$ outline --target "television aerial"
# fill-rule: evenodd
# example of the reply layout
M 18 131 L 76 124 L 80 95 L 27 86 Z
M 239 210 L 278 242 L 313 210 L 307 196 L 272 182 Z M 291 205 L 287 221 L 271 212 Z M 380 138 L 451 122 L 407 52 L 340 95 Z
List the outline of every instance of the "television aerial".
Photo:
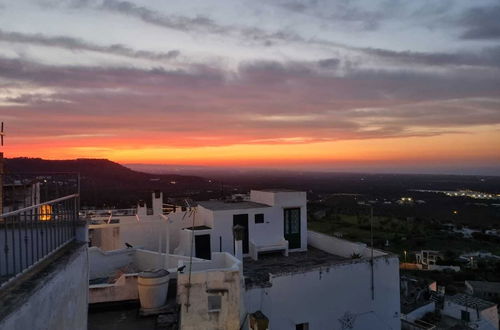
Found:
M 1 122 L 0 135 L 0 145 L 3 146 L 4 144 L 4 122 Z

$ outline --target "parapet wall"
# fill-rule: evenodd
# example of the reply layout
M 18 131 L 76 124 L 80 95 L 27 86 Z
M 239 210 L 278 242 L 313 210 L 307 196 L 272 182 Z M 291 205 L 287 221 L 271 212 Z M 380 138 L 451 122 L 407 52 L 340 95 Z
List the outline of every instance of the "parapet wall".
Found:
M 0 329 L 18 330 L 35 329 L 65 330 L 69 329 L 78 330 L 87 330 L 88 282 L 88 274 L 89 268 L 86 243 L 73 243 L 65 249 L 62 255 L 52 261 L 49 266 L 41 270 L 31 278 L 20 284 L 9 294 L 1 296 L 2 302 L 8 301 L 8 305 L 0 307 Z
M 308 245 L 319 249 L 332 254 L 347 258 L 351 258 L 353 254 L 357 254 L 363 257 L 371 257 L 371 249 L 366 246 L 366 244 L 357 242 L 352 242 L 309 230 L 308 233 Z M 379 250 L 373 249 L 373 256 L 376 257 L 386 255 L 388 254 L 384 252 Z

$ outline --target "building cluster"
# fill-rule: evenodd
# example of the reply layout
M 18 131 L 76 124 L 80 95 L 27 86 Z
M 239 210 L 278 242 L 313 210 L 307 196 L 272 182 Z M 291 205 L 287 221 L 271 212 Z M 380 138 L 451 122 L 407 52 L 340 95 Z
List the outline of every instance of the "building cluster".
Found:
M 471 281 L 466 282 L 467 292 L 448 296 L 438 285 L 399 275 L 400 264 L 398 256 L 358 243 L 307 230 L 307 197 L 305 192 L 280 189 L 251 191 L 248 196 L 237 196 L 227 200 L 187 201 L 166 204 L 162 193 L 158 191 L 152 193 L 151 203 L 140 202 L 133 209 L 80 211 L 78 191 L 60 196 L 39 195 L 44 186 L 34 183 L 23 188 L 26 194 L 33 195 L 0 215 L 0 246 L 4 247 L 0 255 L 0 329 L 88 329 L 89 312 L 112 306 L 119 309 L 132 303 L 138 306 L 138 319 L 154 319 L 158 329 L 246 329 L 251 330 L 280 329 L 432 329 L 442 326 L 446 329 L 459 325 L 477 329 L 498 329 L 497 305 L 493 302 L 499 293 L 495 285 Z M 437 265 L 439 253 L 435 251 L 421 251 L 416 261 L 429 269 Z M 117 320 L 108 319 L 110 326 Z
M 305 192 L 281 190 L 252 190 L 248 198 L 204 201 L 186 208 L 176 207 L 167 214 L 163 211 L 161 194 L 153 194 L 151 212 L 145 204 L 138 205 L 136 215 L 115 216 L 120 210 L 113 211 L 113 216 L 92 217 L 90 227 L 90 303 L 99 303 L 140 298 L 141 273 L 148 269 L 166 269 L 169 274 L 169 290 L 175 291 L 163 306 L 155 306 L 159 313 L 178 311 L 178 316 L 169 318 L 182 329 L 349 329 L 398 328 L 400 323 L 399 306 L 399 262 L 397 256 L 369 248 L 365 244 L 355 243 L 307 230 L 307 201 Z M 156 310 L 143 308 L 143 313 L 152 313 Z
M 499 328 L 499 319 L 497 303 L 491 301 L 494 294 L 499 292 L 500 283 L 473 281 L 464 281 L 467 288 L 466 293 L 458 293 L 447 295 L 444 287 L 438 286 L 436 282 L 409 276 L 401 276 L 401 306 L 402 321 L 401 328 L 410 330 L 423 329 L 474 329 L 493 330 Z M 485 300 L 485 296 L 490 299 Z

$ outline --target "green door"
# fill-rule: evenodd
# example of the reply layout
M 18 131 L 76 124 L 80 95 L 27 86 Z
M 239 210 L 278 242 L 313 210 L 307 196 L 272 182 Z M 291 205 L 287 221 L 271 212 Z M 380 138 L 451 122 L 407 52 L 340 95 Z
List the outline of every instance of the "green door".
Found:
M 300 208 L 288 208 L 284 210 L 284 237 L 289 243 L 289 249 L 295 249 L 301 247 L 300 224 Z

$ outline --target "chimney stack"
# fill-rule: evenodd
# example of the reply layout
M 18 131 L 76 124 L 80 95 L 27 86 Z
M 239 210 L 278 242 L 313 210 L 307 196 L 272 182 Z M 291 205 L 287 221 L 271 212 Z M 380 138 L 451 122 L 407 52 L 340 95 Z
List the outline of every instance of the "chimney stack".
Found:
M 235 257 L 241 261 L 243 261 L 243 241 L 245 229 L 243 226 L 239 225 L 235 225 L 233 228 L 234 244 Z

